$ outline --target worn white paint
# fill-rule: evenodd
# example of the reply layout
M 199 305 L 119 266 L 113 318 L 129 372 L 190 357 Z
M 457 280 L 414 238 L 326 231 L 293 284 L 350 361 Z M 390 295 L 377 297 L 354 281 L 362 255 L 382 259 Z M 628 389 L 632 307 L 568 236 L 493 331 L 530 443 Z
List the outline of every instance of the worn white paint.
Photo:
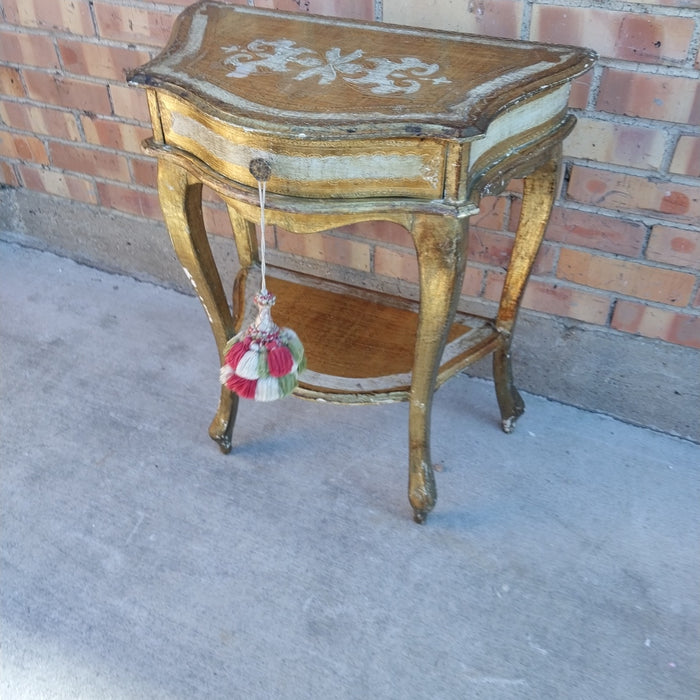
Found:
M 470 167 L 477 161 L 479 157 L 500 143 L 516 135 L 538 126 L 557 116 L 567 107 L 570 85 L 565 84 L 555 90 L 508 111 L 494 120 L 489 126 L 484 138 L 473 142 L 470 151 Z
M 262 149 L 235 143 L 219 135 L 198 121 L 180 113 L 173 113 L 170 132 L 198 143 L 217 158 L 235 166 L 247 169 L 251 159 L 260 158 L 271 162 L 275 177 L 302 182 L 324 182 L 358 180 L 421 180 L 435 186 L 438 181 L 438 170 L 440 159 L 433 160 L 414 153 L 400 154 L 372 154 L 324 156 L 283 155 Z
M 319 85 L 327 85 L 339 78 L 351 84 L 379 96 L 416 93 L 422 86 L 423 82 L 439 85 L 452 83 L 443 75 L 436 75 L 441 67 L 436 63 L 426 63 L 415 57 L 404 57 L 394 60 L 386 58 L 367 57 L 360 48 L 343 55 L 340 47 L 333 47 L 325 51 L 323 56 L 315 50 L 299 46 L 291 39 L 282 38 L 274 40 L 255 39 L 244 47 L 236 45 L 222 48 L 223 52 L 228 55 L 222 62 L 234 68 L 226 76 L 235 79 L 247 78 L 261 73 L 295 73 L 293 80 L 317 78 Z
M 480 84 L 469 90 L 466 99 L 450 107 L 450 111 L 467 113 L 480 101 L 488 97 L 499 93 L 511 87 L 516 83 L 530 81 L 539 73 L 541 73 L 551 68 L 552 63 L 547 61 L 541 61 L 535 64 L 528 65 L 516 70 L 512 70 Z

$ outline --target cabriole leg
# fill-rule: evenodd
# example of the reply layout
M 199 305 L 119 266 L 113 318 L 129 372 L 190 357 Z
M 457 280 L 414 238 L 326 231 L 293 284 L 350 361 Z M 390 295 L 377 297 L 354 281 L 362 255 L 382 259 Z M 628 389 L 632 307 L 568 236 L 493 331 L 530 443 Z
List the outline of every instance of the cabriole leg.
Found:
M 448 332 L 452 324 L 461 290 L 466 259 L 468 219 L 459 220 L 442 216 L 416 215 L 411 228 L 418 258 L 420 290 L 420 308 L 410 395 L 409 417 L 409 500 L 414 512 L 414 521 L 422 523 L 434 506 L 437 497 L 433 466 L 430 454 L 430 425 L 433 396 L 438 371 Z
M 495 389 L 501 417 L 501 427 L 506 434 L 513 431 L 517 418 L 524 413 L 525 405 L 523 400 L 513 383 L 511 353 L 510 349 L 512 337 L 510 333 L 503 333 L 501 339 L 501 346 L 494 351 L 493 358 L 493 370 Z
M 225 345 L 233 333 L 233 322 L 221 281 L 211 250 L 202 218 L 202 184 L 194 179 L 182 168 L 161 158 L 158 170 L 158 186 L 161 206 L 174 249 L 206 312 L 210 322 L 220 359 L 222 363 Z M 209 429 L 209 436 L 217 442 L 224 453 L 230 452 L 232 444 L 231 438 L 238 405 L 238 398 L 223 386 L 218 409 Z
M 501 335 L 501 345 L 493 354 L 493 372 L 497 398 L 501 415 L 502 428 L 507 434 L 513 431 L 516 419 L 524 412 L 524 403 L 513 383 L 511 356 L 511 345 L 513 330 L 526 284 L 544 235 L 555 197 L 560 165 L 560 148 L 557 148 L 549 161 L 525 178 L 522 208 L 510 262 L 507 272 L 496 321 L 496 327 Z

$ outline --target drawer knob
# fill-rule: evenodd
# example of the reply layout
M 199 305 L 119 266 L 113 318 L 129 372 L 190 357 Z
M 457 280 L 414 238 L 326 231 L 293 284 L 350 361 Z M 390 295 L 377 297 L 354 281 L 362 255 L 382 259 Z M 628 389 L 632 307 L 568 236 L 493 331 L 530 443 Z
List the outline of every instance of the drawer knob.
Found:
M 250 161 L 249 166 L 249 171 L 258 182 L 265 182 L 270 178 L 271 172 L 271 164 L 267 161 L 261 158 L 255 158 Z

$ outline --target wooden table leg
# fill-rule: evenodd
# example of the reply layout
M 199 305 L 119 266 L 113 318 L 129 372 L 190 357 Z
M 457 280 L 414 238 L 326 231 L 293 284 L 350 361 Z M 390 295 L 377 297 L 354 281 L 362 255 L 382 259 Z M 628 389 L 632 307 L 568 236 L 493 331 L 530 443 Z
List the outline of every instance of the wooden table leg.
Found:
M 433 466 L 430 455 L 430 424 L 433 395 L 438 371 L 447 336 L 453 321 L 462 286 L 466 257 L 468 218 L 458 219 L 443 216 L 415 215 L 411 228 L 418 258 L 420 290 L 420 310 L 416 339 L 409 410 L 409 500 L 414 511 L 414 521 L 422 523 L 434 506 L 437 497 Z
M 556 148 L 549 161 L 525 178 L 521 214 L 496 320 L 496 327 L 501 335 L 501 346 L 493 353 L 493 372 L 497 398 L 501 414 L 502 429 L 507 433 L 512 432 L 517 419 L 524 411 L 524 403 L 513 383 L 511 357 L 511 346 L 513 330 L 526 284 L 544 235 L 556 194 L 560 164 L 560 148 Z
M 158 186 L 161 206 L 174 249 L 206 312 L 210 322 L 220 359 L 222 363 L 225 345 L 235 331 L 231 313 L 206 233 L 202 216 L 202 184 L 177 165 L 161 158 L 158 169 Z M 239 398 L 223 386 L 218 409 L 209 429 L 210 437 L 217 442 L 224 453 L 230 452 L 232 444 L 231 439 Z

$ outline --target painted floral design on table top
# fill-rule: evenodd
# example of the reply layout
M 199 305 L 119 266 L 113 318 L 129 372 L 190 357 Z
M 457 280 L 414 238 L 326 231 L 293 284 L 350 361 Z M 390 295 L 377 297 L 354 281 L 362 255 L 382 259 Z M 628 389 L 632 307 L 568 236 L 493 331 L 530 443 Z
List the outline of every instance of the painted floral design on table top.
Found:
M 450 80 L 439 74 L 440 66 L 434 63 L 426 63 L 415 57 L 404 57 L 397 59 L 367 57 L 360 48 L 343 56 L 339 47 L 330 48 L 323 54 L 311 49 L 299 46 L 294 41 L 287 39 L 270 40 L 256 39 L 244 46 L 235 46 L 222 47 L 222 51 L 228 54 L 223 63 L 234 68 L 226 76 L 239 79 L 268 72 L 283 73 L 295 73 L 293 80 L 318 79 L 318 85 L 329 85 L 338 78 L 373 94 L 383 96 L 415 93 L 427 82 L 433 85 L 450 84 Z

